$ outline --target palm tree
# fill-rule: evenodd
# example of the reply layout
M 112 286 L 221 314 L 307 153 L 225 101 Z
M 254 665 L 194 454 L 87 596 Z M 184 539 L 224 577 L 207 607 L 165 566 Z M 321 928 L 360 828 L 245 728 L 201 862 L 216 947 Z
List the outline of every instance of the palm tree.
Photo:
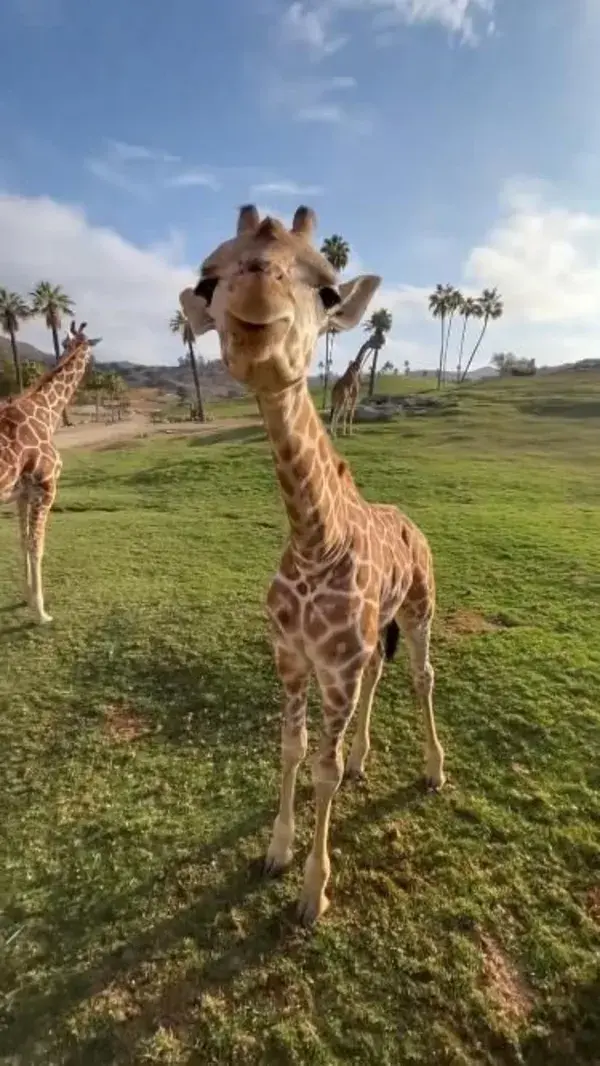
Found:
M 496 288 L 492 289 L 484 289 L 481 296 L 478 301 L 480 314 L 477 316 L 483 318 L 483 323 L 480 334 L 472 351 L 460 381 L 464 382 L 471 366 L 474 358 L 480 346 L 490 320 L 497 320 L 503 315 L 503 303 Z
M 350 247 L 347 241 L 341 236 L 336 233 L 324 240 L 321 247 L 321 253 L 338 273 L 342 272 L 348 264 L 350 256 Z M 327 331 L 325 338 L 325 361 L 323 380 L 323 411 L 327 405 L 327 393 L 332 361 L 334 331 Z
M 463 325 L 461 335 L 457 365 L 457 382 L 460 382 L 465 338 L 469 318 L 474 317 L 480 317 L 481 309 L 478 301 L 471 297 L 463 297 L 458 312 L 463 318 Z
M 32 307 L 32 314 L 44 317 L 46 327 L 51 331 L 56 362 L 60 359 L 62 354 L 58 336 L 62 325 L 63 317 L 71 318 L 74 312 L 74 303 L 60 285 L 54 285 L 48 281 L 40 281 L 31 293 Z M 63 424 L 68 427 L 70 423 L 66 407 L 63 412 Z
M 448 285 L 444 286 L 438 283 L 434 292 L 430 294 L 428 304 L 431 312 L 434 318 L 439 318 L 441 326 L 440 352 L 437 377 L 437 381 L 438 389 L 441 388 L 442 374 L 445 345 L 445 324 L 448 307 L 448 291 L 452 287 Z
M 195 351 L 195 339 L 193 331 L 189 323 L 181 310 L 177 310 L 171 319 L 169 325 L 171 332 L 180 334 L 184 343 L 187 347 L 190 365 L 191 366 L 197 402 L 196 417 L 198 421 L 204 422 L 205 418 L 198 368 Z
M 377 368 L 377 362 L 380 350 L 386 344 L 386 338 L 392 327 L 392 315 L 387 309 L 382 308 L 372 313 L 370 318 L 365 324 L 364 329 L 371 334 L 369 341 L 370 347 L 373 351 L 368 391 L 368 396 L 373 397 Z
M 456 312 L 460 310 L 463 300 L 461 292 L 452 286 L 446 286 L 447 298 L 447 325 L 446 338 L 444 350 L 442 374 L 443 380 L 446 381 L 447 364 L 448 352 L 453 320 Z
M 23 381 L 19 354 L 16 339 L 21 323 L 30 316 L 31 311 L 25 300 L 17 293 L 11 292 L 0 286 L 0 327 L 4 333 L 8 335 L 10 339 L 17 389 L 21 391 L 23 387 Z

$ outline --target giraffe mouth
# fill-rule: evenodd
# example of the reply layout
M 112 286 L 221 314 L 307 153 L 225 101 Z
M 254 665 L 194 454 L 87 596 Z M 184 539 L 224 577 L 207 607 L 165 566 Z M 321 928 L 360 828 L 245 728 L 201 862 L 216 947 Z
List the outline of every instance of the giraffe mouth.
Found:
M 283 339 L 287 333 L 291 324 L 289 314 L 281 314 L 266 321 L 258 321 L 254 318 L 248 318 L 241 314 L 228 311 L 227 316 L 230 328 L 234 334 L 240 334 L 271 342 Z

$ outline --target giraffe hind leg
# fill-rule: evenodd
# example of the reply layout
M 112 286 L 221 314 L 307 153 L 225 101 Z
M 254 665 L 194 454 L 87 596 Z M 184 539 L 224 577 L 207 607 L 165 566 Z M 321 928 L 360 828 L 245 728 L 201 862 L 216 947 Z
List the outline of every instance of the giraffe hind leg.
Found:
M 46 526 L 51 507 L 55 497 L 55 482 L 45 482 L 38 487 L 39 496 L 30 504 L 30 517 L 28 535 L 29 555 L 31 570 L 31 603 L 40 624 L 51 622 L 53 618 L 45 611 L 42 576 L 42 563 L 44 551 Z
M 29 540 L 30 516 L 30 505 L 28 497 L 24 494 L 18 497 L 17 504 L 17 509 L 21 549 L 23 558 L 24 592 L 24 601 L 28 606 L 32 606 L 32 571 Z
M 398 616 L 398 622 L 409 652 L 414 687 L 422 710 L 426 736 L 425 749 L 425 772 L 426 784 L 429 789 L 437 791 L 442 788 L 445 782 L 444 767 L 444 752 L 437 735 L 433 704 L 434 671 L 429 658 L 431 626 L 431 611 L 417 613 L 410 609 L 403 608 Z
M 356 728 L 351 748 L 345 765 L 345 777 L 350 780 L 361 780 L 365 777 L 364 768 L 370 748 L 370 722 L 372 707 L 377 686 L 383 670 L 384 660 L 381 650 L 377 647 L 365 670 L 356 715 Z

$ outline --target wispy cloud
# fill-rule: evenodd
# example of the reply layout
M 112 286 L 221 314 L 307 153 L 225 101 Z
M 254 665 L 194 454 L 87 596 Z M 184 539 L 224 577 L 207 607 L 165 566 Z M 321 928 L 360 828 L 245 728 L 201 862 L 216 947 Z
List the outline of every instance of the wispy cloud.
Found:
M 474 46 L 479 44 L 483 37 L 495 33 L 495 0 L 326 0 L 320 3 L 303 3 L 296 0 L 283 13 L 279 26 L 279 38 L 282 43 L 306 49 L 311 58 L 321 60 L 340 50 L 350 39 L 347 17 L 351 14 L 366 19 L 374 35 L 374 42 L 378 47 L 395 43 L 397 30 L 409 26 L 428 25 L 437 26 L 462 42 Z
M 103 153 L 85 160 L 85 166 L 88 172 L 103 182 L 139 198 L 148 199 L 164 188 L 179 189 L 201 186 L 216 191 L 221 187 L 215 175 L 207 168 L 184 166 L 180 157 L 164 150 L 116 140 L 106 140 Z
M 201 186 L 217 191 L 221 188 L 220 184 L 213 173 L 208 172 L 201 169 L 190 169 L 181 171 L 170 178 L 166 180 L 165 184 L 172 188 L 184 188 Z
M 8 0 L 26 25 L 31 29 L 43 30 L 53 28 L 61 22 L 63 13 L 61 0 Z
M 353 76 L 337 76 L 327 77 L 301 76 L 295 79 L 273 74 L 264 89 L 267 106 L 272 110 L 286 112 L 294 121 L 325 123 L 342 126 L 356 133 L 366 133 L 372 129 L 372 116 L 349 98 L 357 83 Z
M 124 163 L 139 162 L 147 162 L 180 163 L 180 157 L 161 150 L 152 149 L 145 146 L 136 145 L 116 140 L 108 140 L 109 150 L 114 157 Z
M 316 185 L 304 185 L 289 181 L 267 181 L 265 182 L 256 184 L 251 187 L 251 192 L 259 196 L 268 195 L 284 197 L 319 196 L 323 194 L 323 187 Z
M 283 44 L 292 44 L 306 47 L 313 59 L 322 59 L 339 51 L 347 43 L 348 37 L 344 34 L 329 33 L 334 14 L 333 8 L 326 3 L 312 9 L 302 2 L 293 2 L 284 13 L 280 26 L 280 39 Z

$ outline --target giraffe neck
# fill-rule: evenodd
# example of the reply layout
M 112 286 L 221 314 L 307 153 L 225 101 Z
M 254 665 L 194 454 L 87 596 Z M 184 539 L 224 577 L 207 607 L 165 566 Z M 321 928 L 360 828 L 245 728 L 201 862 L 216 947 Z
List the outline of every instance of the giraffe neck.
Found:
M 290 522 L 292 547 L 299 560 L 310 564 L 329 559 L 341 549 L 347 537 L 347 513 L 346 500 L 350 476 L 344 463 L 332 446 L 310 395 L 307 384 L 304 380 L 276 394 L 258 394 L 258 401 L 270 443 L 282 496 Z
M 46 413 L 46 420 L 52 432 L 57 428 L 64 409 L 71 400 L 80 384 L 86 370 L 90 355 L 90 350 L 87 344 L 79 346 L 66 356 L 37 383 L 33 387 L 29 394 Z

